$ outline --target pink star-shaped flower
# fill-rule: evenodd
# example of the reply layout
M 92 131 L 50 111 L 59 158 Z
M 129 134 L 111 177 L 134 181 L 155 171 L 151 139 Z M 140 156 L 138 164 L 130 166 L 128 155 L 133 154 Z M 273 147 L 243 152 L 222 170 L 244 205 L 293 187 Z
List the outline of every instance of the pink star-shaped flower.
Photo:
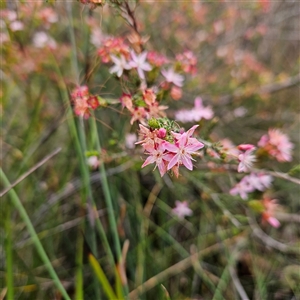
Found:
M 187 201 L 179 202 L 181 201 L 176 201 L 175 204 L 175 208 L 172 209 L 173 214 L 175 214 L 178 218 L 182 219 L 186 216 L 190 216 L 194 213 L 193 212 L 188 206 L 188 205 Z
M 147 62 L 146 61 L 147 57 L 147 53 L 146 51 L 138 55 L 133 51 L 131 51 L 131 56 L 132 60 L 129 63 L 131 67 L 132 68 L 136 68 L 139 76 L 142 80 L 146 80 L 145 79 L 144 71 L 151 71 L 152 69 L 151 65 Z
M 177 164 L 179 165 L 183 164 L 187 169 L 192 170 L 193 170 L 193 166 L 192 161 L 193 159 L 191 155 L 196 151 L 204 147 L 204 144 L 200 142 L 196 139 L 190 137 L 194 131 L 198 126 L 194 126 L 188 131 L 182 134 L 174 133 L 172 133 L 175 137 L 177 140 L 174 145 L 168 142 L 165 142 L 165 149 L 172 153 L 175 153 L 174 157 L 171 159 L 168 165 L 168 170 L 169 170 L 174 166 Z

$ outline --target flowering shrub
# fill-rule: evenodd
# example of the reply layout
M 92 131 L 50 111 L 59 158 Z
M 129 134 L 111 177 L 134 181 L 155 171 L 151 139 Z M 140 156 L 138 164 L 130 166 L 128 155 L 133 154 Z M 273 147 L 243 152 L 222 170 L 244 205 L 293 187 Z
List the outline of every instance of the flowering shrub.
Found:
M 76 3 L 68 2 L 47 4 L 40 1 L 2 5 L 0 26 L 1 52 L 4 56 L 1 73 L 4 138 L 1 177 L 5 187 L 0 194 L 11 198 L 4 202 L 3 230 L 5 237 L 3 262 L 6 287 L 0 293 L 8 299 L 22 298 L 131 299 L 148 298 L 235 299 L 238 293 L 241 299 L 297 298 L 298 286 L 293 283 L 298 270 L 292 261 L 299 254 L 298 201 L 299 149 L 296 96 L 300 78 L 295 69 L 299 59 L 294 40 L 280 25 L 290 12 L 291 27 L 296 26 L 293 16 L 296 4 L 265 1 L 251 2 L 157 2 L 83 0 Z M 28 274 L 29 269 L 34 284 L 21 287 L 16 271 Z M 50 277 L 56 287 L 48 285 L 41 279 Z M 56 259 L 61 263 L 53 268 Z M 51 147 L 58 148 L 49 154 Z M 41 260 L 35 258 L 37 252 Z

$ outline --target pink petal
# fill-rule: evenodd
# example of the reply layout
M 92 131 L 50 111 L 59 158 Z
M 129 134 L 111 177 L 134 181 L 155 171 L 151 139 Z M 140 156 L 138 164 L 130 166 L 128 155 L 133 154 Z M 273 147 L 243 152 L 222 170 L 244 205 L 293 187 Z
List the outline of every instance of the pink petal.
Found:
M 169 152 L 177 153 L 179 149 L 178 148 L 177 146 L 168 142 L 164 142 L 164 146 L 166 150 L 171 151 Z
M 139 75 L 140 78 L 144 80 L 145 78 L 145 76 L 143 70 L 140 68 L 138 68 L 137 71 Z
M 182 157 L 182 161 L 185 167 L 190 170 L 192 171 L 193 169 L 193 165 L 191 159 L 187 156 L 186 155 Z
M 197 144 L 196 142 L 192 144 L 190 144 L 184 148 L 189 152 L 193 152 L 198 150 L 204 147 L 204 144 L 198 141 L 197 140 Z
M 161 177 L 163 177 L 167 170 L 167 168 L 166 164 L 162 161 L 162 163 L 158 164 L 158 167 Z
M 168 165 L 167 170 L 169 170 L 178 163 L 179 159 L 179 155 L 177 153 L 171 160 Z
M 187 142 L 188 138 L 188 137 L 187 133 L 183 133 L 181 136 L 181 138 L 179 140 L 179 147 L 181 148 L 185 146 Z
M 273 217 L 269 217 L 267 220 L 271 226 L 276 227 L 274 228 L 278 228 L 280 226 L 280 222 L 275 218 Z
M 194 126 L 190 128 L 187 132 L 187 136 L 189 137 L 192 136 L 197 127 L 199 127 L 199 125 L 194 125 Z
M 141 167 L 143 168 L 144 167 L 150 164 L 155 162 L 155 157 L 153 156 L 149 156 L 146 160 Z

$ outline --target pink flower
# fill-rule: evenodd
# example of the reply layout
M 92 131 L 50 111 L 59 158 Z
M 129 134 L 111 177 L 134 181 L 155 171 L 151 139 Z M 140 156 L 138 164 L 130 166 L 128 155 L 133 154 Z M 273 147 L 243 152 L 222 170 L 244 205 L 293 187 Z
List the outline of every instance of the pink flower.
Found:
M 294 146 L 290 141 L 287 135 L 283 134 L 280 130 L 276 129 L 269 129 L 268 134 L 265 135 L 261 137 L 260 141 L 258 142 L 258 146 L 262 148 L 271 156 L 275 158 L 280 162 L 291 161 L 292 157 L 291 153 Z
M 146 104 L 149 105 L 153 105 L 151 104 L 155 103 L 156 97 L 156 95 L 152 89 L 147 89 L 143 91 L 143 98 Z
M 181 201 L 176 201 L 175 204 L 175 208 L 172 209 L 172 213 L 178 217 L 178 218 L 182 219 L 186 216 L 190 216 L 194 213 L 192 211 L 188 206 L 188 205 L 187 201 L 179 202 Z
M 144 146 L 145 150 L 149 153 L 147 153 L 149 156 L 144 163 L 143 162 L 142 168 L 152 163 L 156 163 L 154 170 L 157 166 L 158 167 L 161 177 L 166 173 L 167 169 L 166 163 L 171 159 L 170 154 L 166 153 L 164 143 L 160 142 L 162 143 L 156 144 L 149 144 Z
M 172 132 L 173 135 L 177 140 L 174 145 L 168 142 L 165 142 L 165 149 L 169 151 L 170 152 L 175 154 L 173 158 L 170 161 L 168 165 L 168 170 L 169 170 L 174 166 L 183 164 L 187 169 L 192 170 L 193 170 L 193 166 L 192 161 L 193 159 L 191 155 L 196 151 L 204 147 L 204 144 L 203 144 L 196 139 L 190 137 L 194 131 L 198 126 L 196 124 L 196 128 L 195 126 L 190 129 L 190 131 L 188 131 L 182 134 L 180 134 Z
M 255 190 L 264 191 L 271 186 L 271 183 L 273 179 L 272 176 L 262 173 L 252 173 L 246 176 L 230 190 L 230 194 L 233 195 L 237 195 L 239 194 L 242 199 L 246 200 L 248 197 L 248 193 L 254 192 Z
M 162 70 L 161 72 L 164 77 L 165 77 L 167 82 L 172 83 L 177 86 L 180 87 L 184 86 L 183 85 L 184 78 L 183 76 L 176 73 L 175 72 L 173 68 L 169 68 L 168 70 Z
M 166 137 L 167 130 L 164 128 L 160 128 L 157 133 L 157 137 L 158 137 L 162 139 Z
M 220 141 L 220 143 L 222 146 L 222 152 L 226 152 L 225 153 L 230 159 L 238 157 L 239 153 L 240 153 L 236 146 L 228 139 L 224 139 Z
M 84 118 L 87 119 L 90 117 L 91 113 L 90 114 L 90 109 L 95 109 L 100 105 L 97 97 L 89 94 L 89 91 L 87 86 L 79 86 L 72 91 L 71 95 L 72 101 L 74 105 L 74 110 L 75 114 Z
M 170 94 L 172 98 L 172 99 L 177 100 L 179 100 L 182 96 L 182 90 L 181 88 L 176 86 L 172 86 L 170 93 Z
M 248 151 L 248 150 L 252 151 L 256 149 L 256 147 L 254 145 L 250 144 L 242 144 L 238 146 L 238 149 L 242 151 Z
M 145 108 L 143 107 L 137 107 L 131 110 L 132 116 L 131 120 L 130 121 L 131 126 L 135 121 L 143 122 L 147 114 Z
M 246 180 L 242 180 L 232 188 L 229 193 L 232 195 L 240 195 L 240 197 L 244 200 L 246 200 L 248 197 L 248 193 L 253 192 L 253 190 L 251 186 L 250 186 Z
M 117 56 L 113 55 L 111 55 L 111 59 L 114 63 L 115 65 L 109 69 L 109 72 L 112 73 L 116 73 L 118 77 L 121 77 L 123 73 L 124 70 L 128 70 L 132 68 L 131 67 L 130 64 L 126 62 L 125 58 L 122 54 L 119 59 Z
M 161 117 L 165 117 L 166 115 L 164 111 L 165 110 L 169 107 L 167 106 L 161 105 L 160 106 L 158 102 L 156 102 L 148 106 L 149 115 L 149 119 L 151 117 L 157 118 Z
M 123 108 L 126 107 L 130 112 L 132 109 L 133 105 L 132 98 L 130 94 L 122 93 L 124 94 L 120 97 L 120 101 L 121 103 Z
M 154 51 L 150 51 L 149 53 L 148 51 L 147 57 L 148 61 L 153 65 L 157 67 L 161 67 L 164 64 L 168 62 L 168 59 L 164 56 Z
M 90 156 L 87 160 L 87 162 L 88 164 L 91 169 L 95 169 L 98 168 L 99 165 L 99 161 L 98 157 L 94 155 L 95 156 Z
M 253 148 L 248 150 L 241 154 L 240 153 L 238 157 L 239 163 L 238 168 L 238 172 L 247 172 L 252 168 L 253 164 L 256 160 L 256 156 L 252 154 L 255 149 L 255 147 Z
M 145 71 L 151 71 L 152 69 L 151 65 L 150 64 L 146 62 L 147 54 L 147 52 L 146 51 L 138 55 L 133 51 L 131 51 L 131 56 L 132 60 L 129 63 L 131 67 L 132 68 L 136 68 L 140 79 L 145 80 L 144 70 Z
M 145 145 L 152 144 L 154 144 L 154 142 L 159 143 L 161 142 L 159 140 L 158 142 L 157 131 L 158 130 L 151 130 L 143 125 L 141 124 L 139 124 L 140 129 L 139 132 L 140 137 L 141 135 L 141 140 L 135 143 L 136 144 L 142 144 L 142 145 L 145 149 Z
M 192 74 L 195 74 L 197 70 L 196 68 L 197 60 L 196 56 L 193 53 L 193 52 L 186 50 L 188 51 L 185 51 L 181 54 L 176 55 L 176 58 L 178 62 L 180 62 L 182 68 L 184 72 Z
M 263 221 L 267 221 L 271 226 L 277 228 L 280 226 L 280 222 L 274 217 L 274 213 L 278 205 L 277 203 L 277 199 L 271 199 L 267 197 L 263 197 L 265 198 L 262 200 L 265 210 L 262 214 L 262 219 Z
M 112 54 L 117 55 L 122 55 L 126 58 L 128 59 L 129 57 L 129 46 L 125 43 L 123 38 L 115 37 L 107 37 L 103 42 L 102 46 L 98 51 L 98 55 L 100 56 L 103 63 L 107 63 L 111 61 L 111 56 Z
M 212 118 L 214 114 L 211 108 L 209 107 L 204 107 L 202 101 L 201 97 L 197 97 L 194 102 L 194 108 L 187 110 L 188 109 L 179 110 L 175 115 L 176 120 L 177 120 L 184 123 L 189 122 L 197 122 L 204 118 L 208 120 Z
M 256 190 L 263 191 L 270 187 L 273 179 L 273 177 L 269 175 L 261 173 L 252 173 L 247 176 L 246 176 L 242 179 L 245 180 L 252 189 L 252 191 Z
M 137 137 L 135 133 L 127 133 L 125 136 L 125 144 L 126 148 L 130 149 L 134 149 L 135 147 L 135 142 L 137 141 Z

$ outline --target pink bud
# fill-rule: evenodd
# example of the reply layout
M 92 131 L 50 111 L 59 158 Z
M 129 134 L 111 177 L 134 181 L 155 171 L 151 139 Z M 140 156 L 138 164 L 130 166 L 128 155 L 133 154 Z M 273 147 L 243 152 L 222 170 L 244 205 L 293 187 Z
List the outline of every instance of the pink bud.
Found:
M 161 138 L 165 138 L 166 136 L 167 130 L 164 128 L 160 128 L 157 133 L 157 137 Z
M 250 144 L 242 144 L 238 146 L 238 149 L 242 151 L 254 150 L 256 147 L 254 145 Z
M 280 222 L 275 218 L 273 217 L 269 217 L 267 220 L 272 227 L 278 228 L 280 226 Z

